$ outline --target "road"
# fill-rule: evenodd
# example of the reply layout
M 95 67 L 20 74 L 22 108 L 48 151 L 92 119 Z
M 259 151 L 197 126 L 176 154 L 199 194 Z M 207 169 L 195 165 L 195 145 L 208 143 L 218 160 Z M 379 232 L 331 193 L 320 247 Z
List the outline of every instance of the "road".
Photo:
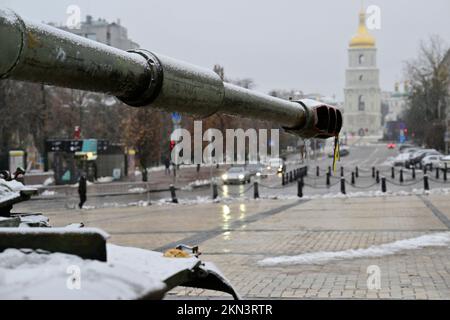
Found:
M 395 177 L 391 178 L 391 168 L 387 162 L 389 158 L 398 154 L 397 150 L 388 149 L 386 144 L 361 142 L 357 142 L 350 146 L 350 154 L 344 157 L 337 163 L 336 170 L 332 175 L 330 181 L 330 187 L 326 187 L 326 173 L 332 164 L 332 160 L 326 152 L 302 161 L 299 154 L 292 154 L 287 160 L 287 172 L 305 165 L 309 165 L 309 172 L 304 181 L 305 185 L 303 191 L 305 197 L 320 195 L 331 195 L 340 193 L 340 168 L 343 167 L 346 180 L 346 192 L 351 194 L 357 192 L 373 192 L 381 190 L 381 183 L 377 183 L 372 176 L 372 166 L 380 171 L 380 180 L 384 175 L 387 180 L 386 184 L 388 192 L 410 192 L 414 190 L 423 188 L 423 174 L 420 170 L 416 170 L 416 180 L 412 179 L 411 171 L 404 170 L 404 182 L 400 184 L 400 175 L 399 168 L 396 168 Z M 88 200 L 86 204 L 86 209 L 90 209 L 110 207 L 139 206 L 145 206 L 151 203 L 158 203 L 171 202 L 171 195 L 169 190 L 157 192 L 145 192 L 129 194 L 106 195 L 92 197 L 88 195 Z M 62 196 L 50 197 L 37 197 L 25 203 L 15 206 L 15 210 L 19 212 L 36 211 L 44 212 L 50 210 L 75 210 L 78 198 L 74 195 L 67 197 Z M 252 179 L 259 182 L 259 195 L 263 198 L 296 198 L 298 189 L 296 181 L 283 187 L 281 175 L 274 174 L 264 179 Z M 213 192 L 210 186 L 189 189 L 180 187 L 175 194 L 181 203 L 204 202 L 211 201 Z M 248 198 L 253 198 L 254 194 L 253 183 L 242 185 L 219 185 L 218 189 L 219 197 L 223 199 L 232 199 L 241 197 Z M 450 183 L 444 183 L 442 175 L 436 180 L 433 172 L 429 179 L 430 188 L 438 188 L 449 187 Z M 359 177 L 355 180 L 355 185 L 351 185 L 351 172 L 356 170 L 357 165 L 359 172 Z M 218 181 L 225 169 L 225 168 L 213 172 Z M 203 169 L 201 178 L 208 178 L 210 173 Z M 316 166 L 320 168 L 319 177 L 316 176 Z M 193 176 L 194 181 L 199 177 Z M 329 145 L 327 151 L 332 150 Z

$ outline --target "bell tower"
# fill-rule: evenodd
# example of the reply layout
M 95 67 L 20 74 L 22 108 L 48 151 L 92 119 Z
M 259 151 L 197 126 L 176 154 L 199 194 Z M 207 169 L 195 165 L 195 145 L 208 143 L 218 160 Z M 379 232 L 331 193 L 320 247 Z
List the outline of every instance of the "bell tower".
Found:
M 344 126 L 343 131 L 348 133 L 351 132 L 357 134 L 377 134 L 381 133 L 381 92 L 379 82 L 379 71 L 376 60 L 376 44 L 375 39 L 368 31 L 366 27 L 366 17 L 363 11 L 359 15 L 359 24 L 357 33 L 350 41 L 348 52 L 348 67 L 346 71 L 346 82 L 344 92 L 345 101 L 344 106 Z

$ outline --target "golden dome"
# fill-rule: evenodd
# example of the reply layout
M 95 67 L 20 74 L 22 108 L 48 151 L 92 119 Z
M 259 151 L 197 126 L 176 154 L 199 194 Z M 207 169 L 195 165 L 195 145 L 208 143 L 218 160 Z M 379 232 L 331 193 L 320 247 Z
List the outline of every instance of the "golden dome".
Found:
M 366 22 L 365 15 L 364 11 L 359 14 L 359 25 L 357 34 L 351 39 L 350 43 L 350 47 L 353 48 L 370 48 L 375 47 L 375 38 L 371 35 L 369 33 L 366 27 Z

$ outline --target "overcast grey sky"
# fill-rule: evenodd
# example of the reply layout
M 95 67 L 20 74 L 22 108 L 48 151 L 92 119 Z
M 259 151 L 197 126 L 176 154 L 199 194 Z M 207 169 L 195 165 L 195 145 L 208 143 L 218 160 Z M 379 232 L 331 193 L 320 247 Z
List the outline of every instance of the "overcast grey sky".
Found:
M 12 8 L 23 16 L 33 20 L 63 23 L 67 20 L 66 10 L 68 5 L 75 4 L 81 8 L 83 17 L 87 14 L 113 21 L 120 18 L 123 25 L 128 28 L 129 36 L 144 48 L 209 68 L 218 63 L 224 66 L 226 75 L 230 78 L 252 77 L 257 85 L 256 89 L 265 92 L 271 89 L 298 89 L 307 93 L 316 92 L 328 95 L 336 94 L 339 99 L 343 98 L 344 77 L 347 64 L 347 49 L 350 38 L 356 33 L 361 0 L 316 0 L 312 1 L 266 0 L 135 0 L 58 0 L 0 0 L 0 5 Z M 364 0 L 365 6 L 378 5 L 381 10 L 381 29 L 370 32 L 377 38 L 378 58 L 382 90 L 392 90 L 395 82 L 402 79 L 403 62 L 415 56 L 420 40 L 437 33 L 449 44 L 450 40 L 450 0 Z

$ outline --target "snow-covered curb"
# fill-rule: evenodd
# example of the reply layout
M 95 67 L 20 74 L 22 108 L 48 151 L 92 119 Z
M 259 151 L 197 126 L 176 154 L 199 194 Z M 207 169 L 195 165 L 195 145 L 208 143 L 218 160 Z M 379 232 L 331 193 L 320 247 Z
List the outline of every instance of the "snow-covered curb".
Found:
M 204 187 L 212 185 L 211 184 L 211 180 L 196 180 L 183 187 L 182 188 L 183 191 L 190 191 L 196 188 Z
M 444 188 L 440 189 L 433 189 L 429 191 L 425 191 L 424 189 L 414 189 L 410 192 L 403 191 L 382 193 L 381 191 L 351 192 L 346 194 L 334 193 L 311 195 L 305 196 L 301 198 L 295 195 L 279 195 L 267 196 L 263 195 L 258 199 L 254 199 L 250 196 L 232 197 L 219 197 L 214 200 L 209 196 L 199 196 L 194 199 L 182 199 L 178 198 L 178 204 L 173 203 L 171 198 L 163 198 L 156 201 L 149 202 L 144 200 L 123 204 L 112 202 L 103 204 L 99 206 L 84 206 L 82 211 L 88 211 L 97 209 L 108 208 L 144 207 L 152 205 L 164 206 L 167 205 L 171 206 L 184 205 L 196 205 L 218 203 L 228 204 L 233 202 L 269 200 L 298 200 L 302 199 L 307 200 L 326 199 L 338 199 L 380 197 L 378 198 L 402 196 L 427 195 L 450 195 L 450 188 Z
M 330 251 L 324 251 L 307 253 L 295 256 L 282 256 L 263 259 L 257 263 L 261 266 L 294 265 L 322 264 L 338 260 L 362 258 L 372 258 L 395 254 L 407 250 L 421 249 L 425 247 L 440 246 L 448 246 L 450 243 L 450 232 L 443 232 L 424 235 L 414 238 L 406 239 L 384 244 L 371 246 L 364 249 L 352 249 L 334 252 Z

